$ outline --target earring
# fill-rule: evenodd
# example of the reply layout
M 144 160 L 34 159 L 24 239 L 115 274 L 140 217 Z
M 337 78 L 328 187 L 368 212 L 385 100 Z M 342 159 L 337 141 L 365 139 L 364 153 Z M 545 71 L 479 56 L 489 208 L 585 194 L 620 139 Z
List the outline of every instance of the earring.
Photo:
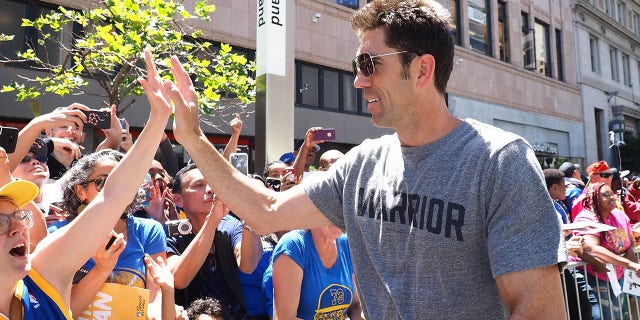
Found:
M 84 209 L 88 206 L 85 203 L 81 203 L 78 207 L 77 209 L 77 213 L 78 215 L 84 211 Z

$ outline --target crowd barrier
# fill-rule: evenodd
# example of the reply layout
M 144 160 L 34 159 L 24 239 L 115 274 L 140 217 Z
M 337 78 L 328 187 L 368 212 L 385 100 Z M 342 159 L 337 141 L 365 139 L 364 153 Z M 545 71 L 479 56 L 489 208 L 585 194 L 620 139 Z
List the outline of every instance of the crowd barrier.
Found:
M 601 304 L 598 304 L 602 318 L 603 319 L 617 319 L 614 315 L 614 310 L 621 310 L 619 319 L 632 320 L 640 320 L 640 302 L 639 297 L 622 292 L 618 298 L 619 303 L 612 308 L 609 308 L 610 317 L 605 317 L 604 311 Z M 569 320 L 592 320 L 587 316 L 583 315 L 578 308 L 577 317 L 575 313 L 572 318 L 569 311 L 570 307 L 568 303 L 569 299 L 565 283 L 573 285 L 575 290 L 571 290 L 577 294 L 573 301 L 578 301 L 578 297 L 577 295 L 579 291 L 578 282 L 574 276 L 572 281 L 565 281 L 565 272 L 561 272 L 562 281 L 565 305 L 566 310 Z M 587 264 L 583 262 L 569 262 L 564 266 L 564 270 L 569 270 L 570 272 L 574 272 L 582 274 L 586 280 L 587 275 L 584 266 Z M 598 301 L 602 301 L 601 296 L 604 295 L 610 295 L 610 285 L 607 281 L 606 288 L 601 288 L 599 285 L 592 289 L 597 297 L 598 295 Z

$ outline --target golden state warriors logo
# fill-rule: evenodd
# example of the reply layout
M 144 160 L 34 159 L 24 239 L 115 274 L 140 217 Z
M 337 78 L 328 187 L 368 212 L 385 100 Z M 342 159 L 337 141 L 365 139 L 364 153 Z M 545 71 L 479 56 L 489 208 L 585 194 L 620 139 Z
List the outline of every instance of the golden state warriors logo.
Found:
M 343 285 L 337 284 L 331 284 L 324 289 L 320 295 L 318 301 L 318 305 L 314 316 L 314 320 L 337 319 L 346 319 L 346 311 L 353 301 L 353 297 L 351 289 Z

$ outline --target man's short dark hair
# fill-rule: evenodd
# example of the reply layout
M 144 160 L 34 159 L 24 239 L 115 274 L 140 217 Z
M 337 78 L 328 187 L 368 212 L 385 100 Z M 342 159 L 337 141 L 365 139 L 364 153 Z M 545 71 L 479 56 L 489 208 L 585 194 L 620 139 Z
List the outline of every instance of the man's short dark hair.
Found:
M 181 194 L 183 190 L 182 189 L 182 185 L 184 174 L 189 171 L 192 170 L 197 169 L 197 165 L 193 162 L 190 162 L 188 165 L 179 170 L 173 178 L 171 190 L 173 194 Z
M 359 35 L 364 31 L 372 30 L 381 27 L 385 32 L 385 44 L 400 51 L 408 51 L 400 56 L 403 67 L 402 78 L 408 78 L 408 68 L 411 62 L 418 55 L 429 54 L 434 57 L 436 67 L 434 77 L 435 86 L 439 93 L 444 95 L 453 66 L 454 48 L 452 34 L 451 13 L 434 0 L 373 0 L 354 14 L 351 19 L 351 26 Z
M 561 171 L 557 169 L 544 169 L 543 172 L 545 179 L 547 189 L 551 188 L 552 185 L 561 183 L 564 184 L 564 173 Z
M 232 319 L 228 308 L 220 303 L 216 298 L 205 297 L 193 301 L 186 311 L 189 319 L 196 319 L 200 315 L 208 315 L 213 317 L 220 318 L 227 320 L 231 320 Z

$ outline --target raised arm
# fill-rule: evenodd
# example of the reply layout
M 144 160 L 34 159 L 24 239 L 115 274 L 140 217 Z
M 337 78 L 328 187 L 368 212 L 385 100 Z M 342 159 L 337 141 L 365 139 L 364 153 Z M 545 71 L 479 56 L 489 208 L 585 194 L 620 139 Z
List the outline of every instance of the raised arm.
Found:
M 556 264 L 544 267 L 515 272 L 499 276 L 495 280 L 500 294 L 510 315 L 509 319 L 567 319 L 559 272 Z
M 116 106 L 112 105 L 108 110 L 111 115 L 111 119 L 110 128 L 102 129 L 105 136 L 105 139 L 97 146 L 95 151 L 106 149 L 119 150 L 122 139 L 123 133 L 123 129 L 117 116 L 116 110 Z
M 43 130 L 59 127 L 75 126 L 82 130 L 84 121 L 86 121 L 86 117 L 82 111 L 90 109 L 86 106 L 78 103 L 74 103 L 65 108 L 58 109 L 50 113 L 39 116 L 34 118 L 19 132 L 18 139 L 15 151 L 9 156 L 12 171 L 16 168 L 35 140 Z
M 177 83 L 165 82 L 165 86 L 175 104 L 174 132 L 177 139 L 186 149 L 216 193 L 234 212 L 248 223 L 257 233 L 262 234 L 270 233 L 275 231 L 318 227 L 330 224 L 329 220 L 321 214 L 301 187 L 295 187 L 285 192 L 277 192 L 255 184 L 252 179 L 239 172 L 234 168 L 219 154 L 200 129 L 198 115 L 197 96 L 189 77 L 177 59 L 172 57 L 172 70 Z
M 187 287 L 200 269 L 212 247 L 217 227 L 222 219 L 228 212 L 228 210 L 221 201 L 215 201 L 210 213 L 208 214 L 202 227 L 194 238 L 182 254 L 169 256 L 167 265 L 173 272 L 175 288 L 179 289 L 183 289 Z
M 171 112 L 171 107 L 160 83 L 161 79 L 157 73 L 151 59 L 150 51 L 145 51 L 147 66 L 147 72 L 149 80 L 140 79 L 151 106 L 149 119 L 140 136 L 132 148 L 116 166 L 106 180 L 104 188 L 87 207 L 84 213 L 72 221 L 68 227 L 45 238 L 36 249 L 32 258 L 32 266 L 60 292 L 63 297 L 68 297 L 70 288 L 69 284 L 74 273 L 95 251 L 102 243 L 136 193 L 154 155 L 161 138 L 161 134 Z M 65 252 L 65 259 L 60 259 L 60 252 Z
M 232 130 L 232 133 L 230 139 L 224 149 L 223 154 L 224 158 L 228 160 L 230 159 L 230 155 L 236 151 L 239 139 L 240 134 L 243 126 L 243 122 L 240 118 L 240 116 L 238 113 L 233 120 L 229 124 Z

